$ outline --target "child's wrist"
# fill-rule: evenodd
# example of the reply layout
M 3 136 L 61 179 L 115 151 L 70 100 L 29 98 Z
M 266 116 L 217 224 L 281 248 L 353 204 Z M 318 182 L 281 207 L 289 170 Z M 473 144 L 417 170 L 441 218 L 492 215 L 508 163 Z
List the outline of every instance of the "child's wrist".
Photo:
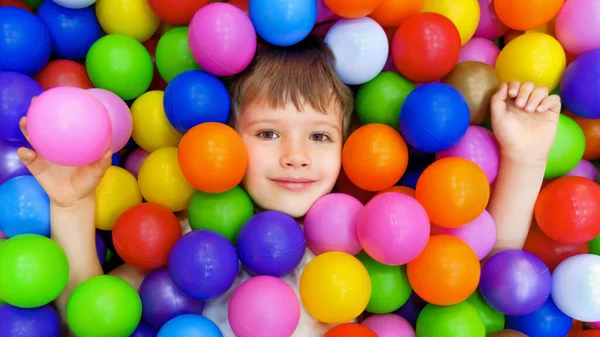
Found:
M 521 165 L 529 167 L 543 168 L 545 169 L 547 162 L 547 156 L 526 154 L 522 152 L 508 151 L 501 151 L 500 160 L 500 164 L 507 163 Z
M 50 200 L 50 207 L 51 213 L 53 212 L 68 213 L 79 212 L 82 210 L 89 210 L 90 208 L 95 209 L 95 198 L 96 197 L 93 195 L 88 196 L 73 202 L 66 204 L 59 204 Z

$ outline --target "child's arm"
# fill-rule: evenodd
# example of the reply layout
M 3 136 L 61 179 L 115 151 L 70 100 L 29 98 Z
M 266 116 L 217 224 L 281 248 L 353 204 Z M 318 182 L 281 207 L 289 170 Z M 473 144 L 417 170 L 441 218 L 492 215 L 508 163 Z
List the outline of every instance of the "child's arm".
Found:
M 522 84 L 517 81 L 509 84 L 503 84 L 492 98 L 491 103 L 493 130 L 500 146 L 501 157 L 498 175 L 488 209 L 496 223 L 497 235 L 496 243 L 492 254 L 506 249 L 522 249 L 530 228 L 535 203 L 543 181 L 547 158 L 555 139 L 561 105 L 560 98 L 556 95 L 548 96 L 548 89 L 544 87 L 534 88 L 534 84 L 529 82 Z

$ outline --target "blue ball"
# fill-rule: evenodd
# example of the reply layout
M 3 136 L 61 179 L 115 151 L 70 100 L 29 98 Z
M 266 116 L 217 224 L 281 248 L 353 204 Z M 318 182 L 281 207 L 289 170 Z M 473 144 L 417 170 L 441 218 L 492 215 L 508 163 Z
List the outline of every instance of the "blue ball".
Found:
M 249 2 L 249 16 L 257 32 L 263 39 L 272 44 L 280 46 L 291 46 L 301 41 L 310 34 L 316 22 L 317 14 L 317 2 L 314 0 L 254 0 Z
M 41 307 L 27 309 L 15 307 L 8 304 L 0 305 L 0 336 L 5 337 L 61 337 L 61 322 L 58 314 L 54 308 L 50 305 L 45 305 Z
M 50 36 L 46 28 L 40 19 L 33 14 L 25 10 L 19 8 L 6 6 L 8 7 L 0 7 L 0 44 L 0 71 L 13 71 L 33 76 L 43 68 L 48 62 L 51 52 L 51 41 Z
M 276 211 L 266 211 L 255 215 L 241 228 L 237 241 L 237 248 L 239 259 L 249 273 L 256 275 L 267 275 L 277 277 L 282 277 L 292 272 L 300 263 L 304 255 L 306 247 L 306 241 L 304 233 L 298 223 L 289 215 Z
M 400 127 L 401 133 L 407 142 L 418 150 L 429 153 L 433 153 L 443 151 L 455 145 L 466 133 L 470 120 L 470 113 L 468 104 L 460 92 L 449 85 L 440 83 L 432 83 L 422 85 L 411 92 L 407 97 L 402 108 L 400 116 Z
M 33 176 L 19 176 L 11 179 L 0 186 L 0 230 L 10 237 L 22 234 L 36 234 L 48 237 L 50 236 L 50 202 L 48 196 Z
M 190 337 L 223 337 L 223 336 L 217 325 L 210 320 L 200 315 L 186 314 L 172 319 L 164 325 L 160 330 L 157 337 L 183 337 L 181 336 Z
M 567 335 L 572 326 L 573 319 L 565 314 L 556 306 L 551 297 L 549 297 L 542 307 L 532 313 L 522 316 L 506 316 L 506 327 L 523 333 L 530 337 L 562 337 Z
M 121 162 L 121 156 L 120 152 L 117 152 L 113 154 L 111 158 L 111 165 L 114 166 L 120 166 Z
M 183 134 L 196 125 L 207 122 L 213 122 L 226 123 L 228 119 L 230 110 L 230 96 L 224 84 L 215 76 L 200 70 L 191 70 L 182 73 L 177 76 L 167 85 L 164 96 L 164 107 L 166 115 L 169 121 L 178 132 Z
M 71 9 L 60 6 L 53 1 L 45 1 L 38 9 L 37 14 L 46 27 L 50 35 L 52 42 L 52 50 L 55 55 L 62 59 L 77 60 L 81 60 L 85 58 L 92 44 L 102 36 L 102 30 L 97 18 L 95 11 L 94 6 L 87 7 L 80 9 Z
M 155 337 L 158 335 L 157 334 L 156 330 L 145 323 L 141 321 L 136 329 L 129 337 Z

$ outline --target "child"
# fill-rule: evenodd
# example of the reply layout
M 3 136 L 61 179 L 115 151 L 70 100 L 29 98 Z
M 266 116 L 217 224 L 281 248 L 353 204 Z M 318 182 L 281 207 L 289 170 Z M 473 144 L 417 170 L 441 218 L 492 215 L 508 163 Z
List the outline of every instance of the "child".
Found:
M 243 186 L 260 209 L 277 210 L 301 219 L 316 200 L 332 190 L 341 168 L 341 152 L 353 107 L 352 97 L 348 88 L 337 77 L 330 63 L 334 57 L 322 41 L 309 37 L 300 44 L 290 47 L 260 46 L 253 62 L 246 71 L 232 79 L 232 125 L 241 136 L 249 152 L 249 163 Z M 492 99 L 492 124 L 501 149 L 501 164 L 494 192 L 488 207 L 497 224 L 497 242 L 495 251 L 522 248 L 529 229 L 534 204 L 543 179 L 546 159 L 554 140 L 560 111 L 560 99 L 556 96 L 549 96 L 546 88 L 534 88 L 533 83 L 513 83 L 502 85 Z M 19 152 L 19 156 L 49 195 L 51 202 L 52 238 L 62 246 L 69 259 L 71 270 L 68 286 L 57 300 L 59 311 L 64 316 L 67 300 L 74 288 L 88 278 L 103 274 L 95 252 L 94 235 L 95 188 L 111 161 L 109 152 L 100 161 L 84 167 L 68 168 L 49 163 L 33 151 L 23 148 Z M 234 286 L 223 296 L 207 303 L 204 314 L 218 325 L 225 336 L 234 336 L 227 322 L 227 301 L 235 287 L 250 276 L 242 270 Z M 294 337 L 313 337 L 323 335 L 328 327 L 317 322 L 302 309 L 301 319 Z M 283 279 L 297 291 L 299 278 L 304 267 L 314 256 L 307 248 L 304 259 L 295 271 Z M 114 272 L 138 287 L 144 275 L 125 265 Z M 25 123 L 22 119 L 21 126 L 26 136 Z

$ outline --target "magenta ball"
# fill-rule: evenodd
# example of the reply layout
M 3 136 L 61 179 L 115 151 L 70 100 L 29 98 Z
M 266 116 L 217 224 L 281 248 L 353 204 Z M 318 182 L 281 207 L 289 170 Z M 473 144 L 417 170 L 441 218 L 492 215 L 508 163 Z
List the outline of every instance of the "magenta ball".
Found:
M 582 159 L 579 163 L 573 170 L 566 174 L 566 176 L 577 176 L 586 178 L 595 181 L 597 177 L 599 172 L 597 168 L 590 162 L 584 159 Z
M 594 328 L 599 329 L 600 329 L 600 321 L 598 322 L 587 322 L 586 324 Z
M 491 41 L 487 39 L 478 37 L 474 37 L 469 41 L 461 47 L 459 58 L 457 63 L 468 61 L 476 61 L 488 64 L 495 69 L 496 61 L 500 53 L 499 47 Z
M 471 222 L 463 226 L 456 228 L 445 228 L 438 226 L 432 225 L 432 233 L 439 234 L 448 234 L 459 238 L 469 245 L 474 251 L 480 260 L 487 256 L 493 248 L 496 238 L 496 229 L 494 220 L 488 211 L 484 210 L 481 215 Z
M 458 143 L 449 149 L 436 154 L 436 158 L 439 159 L 450 157 L 458 157 L 466 159 L 478 165 L 484 172 L 490 184 L 495 181 L 498 173 L 499 163 L 499 146 L 494 136 L 490 131 L 483 127 L 477 126 L 469 126 L 465 134 Z
M 409 322 L 401 316 L 394 314 L 386 314 L 382 315 L 374 315 L 369 317 L 362 322 L 362 324 L 370 329 L 379 337 L 415 337 L 415 332 Z
M 342 18 L 336 14 L 327 7 L 324 1 L 325 0 L 317 0 L 317 15 L 316 24 L 327 21 L 328 21 L 338 20 Z
M 291 337 L 297 327 L 300 317 L 300 306 L 298 298 L 293 289 L 281 279 L 270 276 L 258 276 L 249 279 L 241 284 L 232 294 L 228 307 L 228 317 L 231 328 L 237 337 L 253 337 L 257 336 L 282 337 Z
M 194 59 L 205 71 L 218 76 L 230 76 L 241 72 L 248 66 L 255 54 L 257 45 L 256 33 L 252 23 L 247 14 L 237 7 L 226 3 L 211 3 L 198 10 L 192 19 L 189 26 L 188 37 L 189 48 Z
M 113 153 L 120 151 L 128 142 L 131 137 L 133 122 L 131 113 L 126 103 L 117 95 L 107 90 L 95 88 L 86 90 L 103 103 L 107 110 L 111 121 L 112 130 L 110 148 Z
M 557 38 L 565 49 L 565 50 L 574 55 L 579 55 L 600 48 L 600 21 L 597 20 L 600 15 L 600 2 L 596 0 L 569 0 L 565 2 L 557 16 L 555 28 Z
M 358 239 L 366 253 L 378 262 L 389 265 L 403 265 L 413 260 L 424 250 L 430 235 L 430 222 L 426 211 L 416 199 L 401 193 L 383 193 L 370 200 L 361 211 L 357 224 Z
M 480 21 L 474 36 L 479 37 L 485 38 L 490 40 L 494 40 L 501 37 L 509 31 L 509 27 L 503 24 L 497 16 L 494 7 L 493 0 L 479 0 L 480 14 Z
M 324 196 L 315 202 L 307 213 L 304 219 L 304 231 L 309 249 L 317 255 L 327 252 L 334 251 L 344 252 L 353 255 L 359 254 L 361 246 L 358 240 L 356 226 L 359 212 L 363 208 L 363 204 L 355 198 L 349 195 L 340 193 L 332 193 Z
M 128 155 L 124 165 L 125 169 L 137 178 L 141 165 L 145 159 L 150 153 L 141 148 L 137 148 Z
M 54 163 L 64 166 L 83 166 L 94 162 L 102 158 L 109 145 L 111 134 L 111 121 L 107 110 L 101 101 L 83 89 L 72 87 L 57 87 L 45 91 L 32 102 L 27 115 L 27 128 L 32 146 L 41 156 Z

